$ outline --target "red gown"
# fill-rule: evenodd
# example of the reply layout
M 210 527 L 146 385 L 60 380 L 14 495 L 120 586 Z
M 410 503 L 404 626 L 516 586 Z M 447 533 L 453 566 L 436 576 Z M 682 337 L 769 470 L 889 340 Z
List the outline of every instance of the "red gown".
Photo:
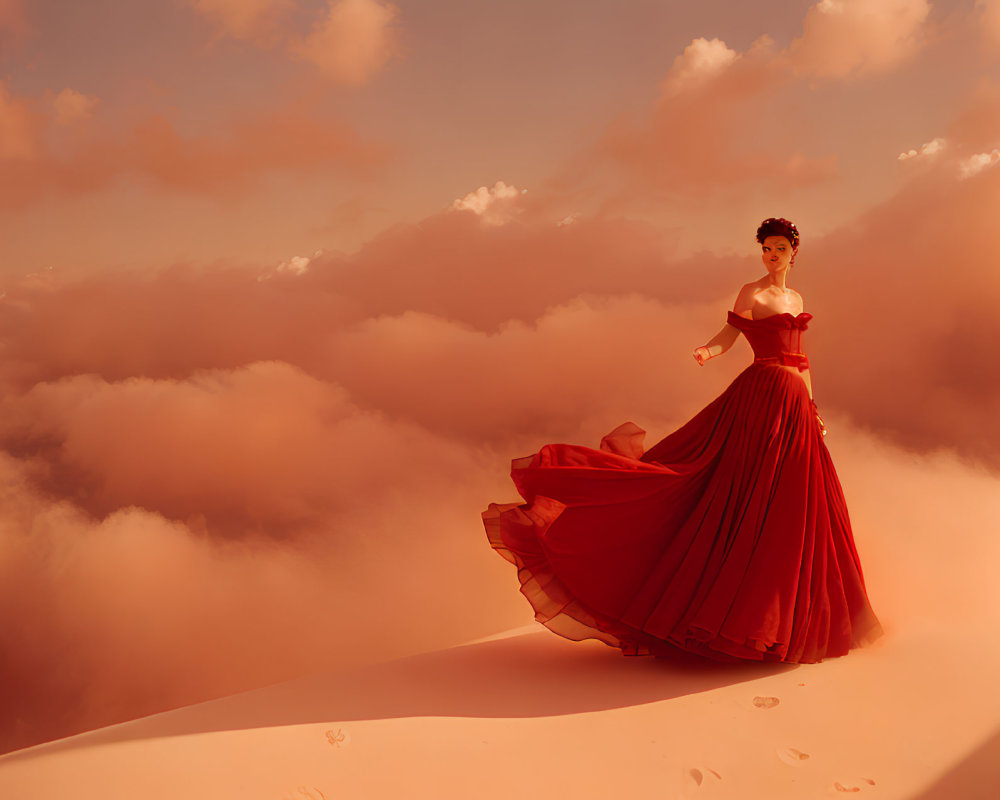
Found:
M 869 604 L 843 492 L 799 372 L 809 366 L 800 341 L 812 315 L 784 313 L 752 321 L 729 312 L 728 322 L 745 333 L 756 358 L 716 399 L 680 428 L 644 452 L 642 429 L 628 421 L 603 438 L 599 450 L 570 444 L 548 444 L 534 455 L 513 460 L 511 476 L 525 503 L 491 504 L 482 515 L 490 545 L 517 567 L 521 589 L 542 625 L 571 640 L 597 638 L 629 655 L 663 654 L 676 646 L 718 660 L 817 662 L 876 638 L 882 630 Z

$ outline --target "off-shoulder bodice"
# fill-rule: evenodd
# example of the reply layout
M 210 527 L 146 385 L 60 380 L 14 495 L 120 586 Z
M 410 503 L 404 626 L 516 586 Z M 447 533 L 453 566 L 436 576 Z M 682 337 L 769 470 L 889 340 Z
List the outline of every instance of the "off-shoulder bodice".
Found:
M 758 319 L 748 319 L 729 310 L 727 322 L 742 331 L 753 349 L 756 363 L 770 363 L 794 367 L 802 371 L 810 367 L 802 345 L 802 335 L 812 317 L 808 312 L 802 312 L 797 315 L 787 312 Z

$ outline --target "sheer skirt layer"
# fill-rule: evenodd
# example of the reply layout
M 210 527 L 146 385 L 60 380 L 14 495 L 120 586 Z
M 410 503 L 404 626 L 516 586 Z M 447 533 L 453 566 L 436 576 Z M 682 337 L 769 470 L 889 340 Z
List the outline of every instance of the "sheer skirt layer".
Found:
M 881 628 L 869 604 L 842 489 L 812 412 L 805 382 L 784 367 L 753 363 L 721 395 L 683 426 L 645 451 L 642 429 L 628 421 L 603 438 L 599 450 L 567 444 L 549 444 L 534 455 L 513 461 L 511 476 L 525 503 L 491 504 L 482 516 L 490 544 L 517 567 L 521 590 L 541 623 L 568 639 L 597 638 L 629 655 L 656 654 L 677 646 L 719 660 L 741 659 L 810 662 L 841 654 L 879 635 Z

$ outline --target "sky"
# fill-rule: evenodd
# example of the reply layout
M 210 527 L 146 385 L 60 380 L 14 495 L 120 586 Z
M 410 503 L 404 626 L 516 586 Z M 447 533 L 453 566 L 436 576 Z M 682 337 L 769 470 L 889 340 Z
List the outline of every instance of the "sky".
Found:
M 107 0 L 81 5 L 5 0 L 0 7 L 0 99 L 5 180 L 0 193 L 4 280 L 43 270 L 71 274 L 111 268 L 151 269 L 179 262 L 204 264 L 222 260 L 273 265 L 320 250 L 351 252 L 394 224 L 417 224 L 471 191 L 503 181 L 537 197 L 550 214 L 626 214 L 678 232 L 682 252 L 744 250 L 746 221 L 777 201 L 816 234 L 825 233 L 896 192 L 912 170 L 896 157 L 936 139 L 997 71 L 995 41 L 975 24 L 995 11 L 969 3 L 886 2 L 854 3 L 610 2 L 413 3 L 174 0 L 142 4 Z
M 698 371 L 690 353 L 720 328 L 740 286 L 761 274 L 752 234 L 765 216 L 795 219 L 803 242 L 789 283 L 806 297 L 814 390 L 849 501 L 871 447 L 900 468 L 882 475 L 892 497 L 929 483 L 946 462 L 948 486 L 994 481 L 1000 462 L 1000 335 L 997 213 L 1000 194 L 1000 2 L 892 0 L 797 2 L 384 2 L 380 0 L 98 0 L 85 4 L 0 0 L 0 640 L 11 643 L 0 666 L 8 714 L 0 731 L 2 750 L 329 667 L 443 646 L 525 622 L 511 574 L 485 543 L 478 514 L 490 502 L 512 502 L 508 462 L 548 441 L 593 442 L 628 418 L 649 431 L 649 445 L 705 405 L 746 365 L 745 345 Z M 854 524 L 876 563 L 900 543 L 869 502 Z

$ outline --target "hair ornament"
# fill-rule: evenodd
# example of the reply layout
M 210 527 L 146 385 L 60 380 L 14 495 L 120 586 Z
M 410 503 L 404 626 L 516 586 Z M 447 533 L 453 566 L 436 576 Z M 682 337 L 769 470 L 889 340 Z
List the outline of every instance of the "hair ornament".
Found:
M 784 218 L 768 218 L 763 221 L 757 230 L 756 241 L 760 243 L 769 236 L 780 235 L 788 238 L 793 248 L 798 248 L 800 237 L 797 227 L 793 222 Z

